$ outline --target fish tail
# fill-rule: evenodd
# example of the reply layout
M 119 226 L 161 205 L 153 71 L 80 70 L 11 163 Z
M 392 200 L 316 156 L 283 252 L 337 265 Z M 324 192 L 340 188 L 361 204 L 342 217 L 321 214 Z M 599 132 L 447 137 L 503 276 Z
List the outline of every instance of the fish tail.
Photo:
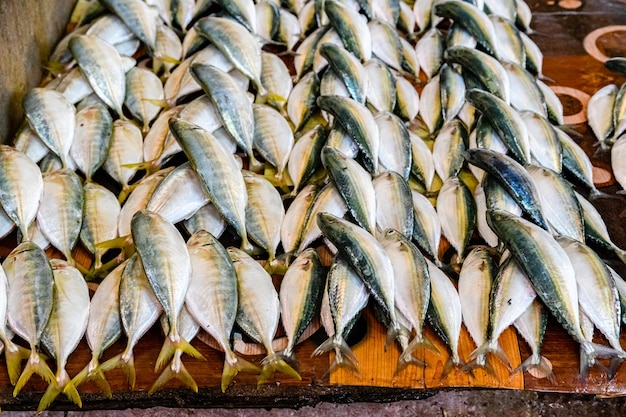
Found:
M 312 356 L 317 356 L 335 349 L 335 358 L 324 375 L 326 377 L 335 369 L 339 367 L 343 367 L 348 369 L 357 375 L 359 374 L 358 367 L 358 361 L 354 354 L 341 335 L 336 335 L 329 338 L 313 351 Z
M 40 413 L 47 409 L 62 391 L 62 390 L 57 381 L 53 379 L 49 384 L 45 392 L 40 401 L 37 409 L 37 413 Z
M 398 374 L 409 366 L 412 365 L 419 367 L 427 367 L 426 363 L 414 357 L 411 352 L 407 352 L 405 349 L 402 353 L 398 359 L 396 369 L 393 376 L 399 375 Z
M 162 348 L 157 359 L 155 367 L 155 372 L 159 371 L 172 357 L 177 351 L 180 351 L 198 359 L 206 360 L 203 355 L 199 352 L 188 342 L 184 338 L 180 337 L 176 340 L 173 340 L 170 336 L 166 337 Z
M 489 363 L 488 354 L 494 354 L 502 363 L 506 365 L 508 370 L 511 371 L 512 369 L 510 362 L 507 356 L 498 343 L 493 341 L 487 341 L 472 352 L 470 354 L 468 357 L 469 360 L 478 363 L 473 367 L 482 367 L 484 363 Z
M 7 365 L 7 369 L 10 381 L 12 385 L 16 385 L 21 373 L 21 364 L 22 360 L 30 358 L 30 350 L 15 344 L 8 339 L 5 343 L 5 360 Z
M 466 372 L 468 372 L 474 378 L 473 369 L 463 369 L 466 365 L 464 361 L 460 359 L 460 357 L 456 354 L 451 354 L 444 365 L 442 375 L 443 378 L 446 378 L 454 368 L 460 368 Z
M 50 369 L 43 356 L 35 350 L 32 350 L 27 363 L 18 380 L 15 386 L 13 394 L 14 397 L 18 395 L 21 390 L 34 373 L 43 378 L 49 385 L 55 380 L 55 376 Z
M 107 380 L 104 375 L 103 369 L 101 368 L 97 357 L 94 357 L 87 366 L 84 367 L 72 380 L 72 384 L 77 387 L 84 382 L 91 380 L 95 382 L 102 390 L 107 397 L 108 398 L 112 398 L 112 392 Z
M 302 379 L 298 372 L 291 367 L 283 358 L 280 354 L 272 353 L 262 360 L 262 367 L 257 386 L 259 387 L 263 384 L 268 382 L 270 377 L 277 371 L 285 374 L 300 380 Z
M 486 352 L 478 355 L 472 360 L 461 368 L 462 371 L 472 374 L 474 370 L 480 368 L 493 377 L 499 382 L 499 378 L 493 366 L 487 357 Z
M 613 250 L 613 251 L 616 255 L 622 262 L 626 264 L 626 251 L 614 245 Z
M 67 382 L 67 383 L 63 389 L 63 392 L 66 396 L 69 399 L 75 404 L 82 408 L 82 401 L 76 387 L 71 380 Z
M 117 355 L 103 363 L 97 368 L 92 372 L 100 372 L 105 373 L 112 369 L 121 368 L 125 375 L 131 389 L 135 389 L 134 388 L 136 381 L 136 374 L 134 364 L 134 356 L 132 351 L 127 352 L 123 352 L 122 354 Z
M 551 366 L 544 357 L 538 354 L 533 354 L 528 358 L 519 366 L 510 373 L 514 374 L 521 371 L 523 372 L 527 371 L 531 369 L 535 369 L 546 376 L 546 377 L 552 384 L 556 385 L 557 383 L 556 379 L 552 371 L 552 367 Z
M 614 195 L 604 192 L 601 191 L 594 187 L 590 190 L 589 195 L 589 200 L 594 201 L 598 199 L 600 199 L 623 200 L 623 197 L 622 197 L 618 195 Z M 617 191 L 617 194 L 623 194 L 623 190 L 619 190 L 621 191 Z
M 167 366 L 159 376 L 150 389 L 147 395 L 151 395 L 156 391 L 162 387 L 169 381 L 174 378 L 179 380 L 189 387 L 195 392 L 198 393 L 198 386 L 193 378 L 186 369 L 180 357 L 181 357 L 182 351 L 177 351 L 172 360 L 169 366 Z
M 236 375 L 240 372 L 258 374 L 262 371 L 258 366 L 238 356 L 233 352 L 231 357 L 227 354 L 225 358 L 223 371 L 221 381 L 221 386 L 222 392 L 224 392 Z

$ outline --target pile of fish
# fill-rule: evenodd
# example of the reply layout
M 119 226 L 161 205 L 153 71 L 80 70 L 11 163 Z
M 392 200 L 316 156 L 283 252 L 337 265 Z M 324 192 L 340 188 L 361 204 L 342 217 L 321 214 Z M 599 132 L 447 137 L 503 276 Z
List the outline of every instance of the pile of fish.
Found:
M 238 372 L 259 373 L 259 385 L 269 381 L 277 370 L 299 380 L 294 346 L 317 316 L 329 337 L 313 354 L 335 353 L 330 370 L 343 366 L 358 373 L 358 362 L 345 340 L 368 303 L 388 329 L 388 344 L 397 342 L 402 352 L 396 373 L 411 365 L 425 365 L 411 354 L 421 346 L 438 351 L 423 332 L 426 318 L 450 350 L 443 376 L 455 368 L 471 373 L 477 367 L 493 374 L 492 355 L 514 371 L 536 368 L 555 379 L 540 351 L 548 314 L 552 314 L 581 346 L 581 375 L 600 358 L 611 358 L 610 377 L 626 357 L 618 340 L 625 283 L 590 247 L 608 249 L 625 261 L 626 253 L 611 242 L 604 222 L 588 199 L 604 196 L 592 183 L 591 161 L 563 128 L 563 109 L 557 97 L 542 80 L 542 53 L 529 37 L 531 13 L 524 1 L 281 0 L 237 1 L 79 0 L 70 21 L 75 28 L 58 45 L 49 62 L 50 75 L 43 86 L 27 92 L 23 102 L 26 119 L 12 146 L 0 145 L 0 236 L 14 235 L 18 244 L 1 266 L 0 335 L 15 396 L 34 372 L 50 383 L 38 409 L 46 409 L 61 392 L 80 406 L 79 384 L 92 379 L 111 397 L 105 373 L 122 367 L 132 389 L 135 383 L 133 347 L 160 318 L 165 340 L 154 371 L 161 371 L 150 393 L 175 378 L 198 390 L 180 357 L 203 357 L 189 342 L 203 328 L 225 353 L 221 390 L 225 390 Z M 497 339 L 512 324 L 529 344 L 533 355 L 513 370 Z M 233 351 L 232 339 L 242 332 L 268 352 L 259 367 Z M 93 359 L 72 379 L 65 370 L 66 360 L 85 334 Z M 478 348 L 467 358 L 459 357 L 458 342 L 463 322 Z M 101 363 L 102 354 L 123 335 L 127 341 L 125 351 Z M 276 353 L 273 343 L 280 323 L 288 341 L 285 349 Z M 72 257 L 80 249 L 94 255 L 92 265 L 81 265 Z M 595 327 L 606 337 L 610 347 L 591 342 Z M 317 253 L 324 245 L 334 256 L 325 266 Z M 86 281 L 102 280 L 90 300 Z M 43 352 L 56 360 L 56 375 L 50 370 Z M 14 333 L 28 343 L 28 349 L 11 342 Z M 48 259 L 44 250 L 52 246 L 60 259 Z M 455 254 L 443 253 L 448 241 Z M 276 288 L 272 274 L 282 276 Z

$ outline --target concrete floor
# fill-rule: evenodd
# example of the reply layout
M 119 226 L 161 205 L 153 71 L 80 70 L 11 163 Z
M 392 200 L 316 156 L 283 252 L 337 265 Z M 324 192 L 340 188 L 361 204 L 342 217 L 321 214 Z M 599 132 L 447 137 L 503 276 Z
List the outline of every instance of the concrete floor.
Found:
M 295 417 L 315 415 L 323 415 L 327 417 L 348 416 L 369 416 L 388 417 L 395 416 L 446 417 L 495 416 L 499 415 L 532 417 L 536 416 L 555 417 L 584 416 L 626 416 L 626 398 L 597 399 L 591 396 L 552 394 L 503 390 L 464 390 L 462 391 L 445 391 L 423 400 L 401 401 L 390 403 L 363 403 L 343 404 L 321 403 L 313 407 L 304 407 L 297 410 L 289 409 L 186 409 L 161 408 L 74 412 L 43 412 L 41 417 L 140 417 L 157 416 L 162 417 L 185 416 L 210 417 L 216 416 L 235 417 Z M 34 412 L 14 412 L 8 411 L 1 414 L 8 417 L 20 417 L 33 416 Z

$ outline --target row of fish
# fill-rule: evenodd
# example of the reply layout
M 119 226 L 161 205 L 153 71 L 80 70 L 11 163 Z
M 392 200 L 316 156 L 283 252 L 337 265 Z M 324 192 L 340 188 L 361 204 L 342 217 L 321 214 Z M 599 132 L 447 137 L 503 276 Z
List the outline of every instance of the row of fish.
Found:
M 155 367 L 162 372 L 152 387 L 153 392 L 173 377 L 198 390 L 180 356 L 202 356 L 188 343 L 203 328 L 225 352 L 222 391 L 239 371 L 260 373 L 259 384 L 269 381 L 276 370 L 299 379 L 293 347 L 318 315 L 329 338 L 313 354 L 335 353 L 329 372 L 342 365 L 358 373 L 358 362 L 345 340 L 368 301 L 401 349 L 397 372 L 412 364 L 424 366 L 412 353 L 421 346 L 437 351 L 422 331 L 427 318 L 450 351 L 444 374 L 456 367 L 471 373 L 478 366 L 492 373 L 491 353 L 511 368 L 496 340 L 512 323 L 531 347 L 532 355 L 515 371 L 535 368 L 554 379 L 540 348 L 549 311 L 581 346 L 581 374 L 603 357 L 611 357 L 610 377 L 626 355 L 619 343 L 621 279 L 586 244 L 612 251 L 623 260 L 626 254 L 612 242 L 598 210 L 567 181 L 591 199 L 605 196 L 593 185 L 590 159 L 564 129 L 562 104 L 542 79 L 542 53 L 529 37 L 531 13 L 523 1 L 390 1 L 182 1 L 170 4 L 138 0 L 79 1 L 71 18 L 76 27 L 55 49 L 49 67 L 54 76 L 24 97 L 26 121 L 12 146 L 0 147 L 1 204 L 0 233 L 4 238 L 17 228 L 18 245 L 3 264 L 8 284 L 8 327 L 1 338 L 16 395 L 34 372 L 50 382 L 39 408 L 45 409 L 61 391 L 79 405 L 78 385 L 91 378 L 110 396 L 105 372 L 121 366 L 131 386 L 135 384 L 133 346 L 160 319 L 166 337 Z M 241 330 L 268 352 L 260 368 L 232 352 L 232 334 Z M 73 380 L 64 372 L 65 362 L 84 334 L 94 357 Z M 478 348 L 467 358 L 459 358 L 458 342 L 463 322 Z M 124 333 L 128 342 L 125 351 L 100 364 L 100 356 Z M 78 242 L 95 257 L 89 269 L 73 260 Z M 272 343 L 280 321 L 287 335 L 288 347 L 277 353 Z M 315 249 L 322 240 L 335 256 L 327 271 Z M 42 347 L 57 360 L 57 376 L 53 375 L 40 353 Z M 83 279 L 103 279 L 90 302 Z M 66 260 L 47 260 L 42 248 L 55 247 Z M 441 236 L 451 243 L 455 256 L 440 256 Z M 594 326 L 603 333 L 611 347 L 592 343 Z M 30 352 L 10 341 L 13 331 L 30 344 Z M 266 51 L 278 49 L 294 55 L 291 61 Z M 284 274 L 277 289 L 269 273 Z M 110 248 L 120 249 L 118 257 L 104 256 Z

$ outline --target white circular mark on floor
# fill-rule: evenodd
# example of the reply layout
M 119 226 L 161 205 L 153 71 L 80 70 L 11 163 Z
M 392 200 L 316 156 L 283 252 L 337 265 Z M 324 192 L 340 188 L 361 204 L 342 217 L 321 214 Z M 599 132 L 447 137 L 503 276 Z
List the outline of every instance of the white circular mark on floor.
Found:
M 568 116 L 564 116 L 564 123 L 572 125 L 577 124 L 585 123 L 587 120 L 587 106 L 590 99 L 590 96 L 586 93 L 580 90 L 574 88 L 563 86 L 549 86 L 556 94 L 566 95 L 574 98 L 578 100 L 582 105 L 582 109 L 578 113 Z
M 535 367 L 528 369 L 529 374 L 530 374 L 534 377 L 540 379 L 548 377 L 549 374 L 543 370 Z M 551 363 L 547 358 L 543 357 L 547 365 L 550 372 L 553 368 Z
M 597 45 L 597 40 L 602 36 L 608 33 L 617 32 L 626 32 L 626 25 L 612 25 L 597 29 L 591 32 L 584 38 L 583 45 L 586 52 L 597 60 L 603 63 L 607 61 L 611 57 L 607 57 L 603 52 L 601 52 Z

